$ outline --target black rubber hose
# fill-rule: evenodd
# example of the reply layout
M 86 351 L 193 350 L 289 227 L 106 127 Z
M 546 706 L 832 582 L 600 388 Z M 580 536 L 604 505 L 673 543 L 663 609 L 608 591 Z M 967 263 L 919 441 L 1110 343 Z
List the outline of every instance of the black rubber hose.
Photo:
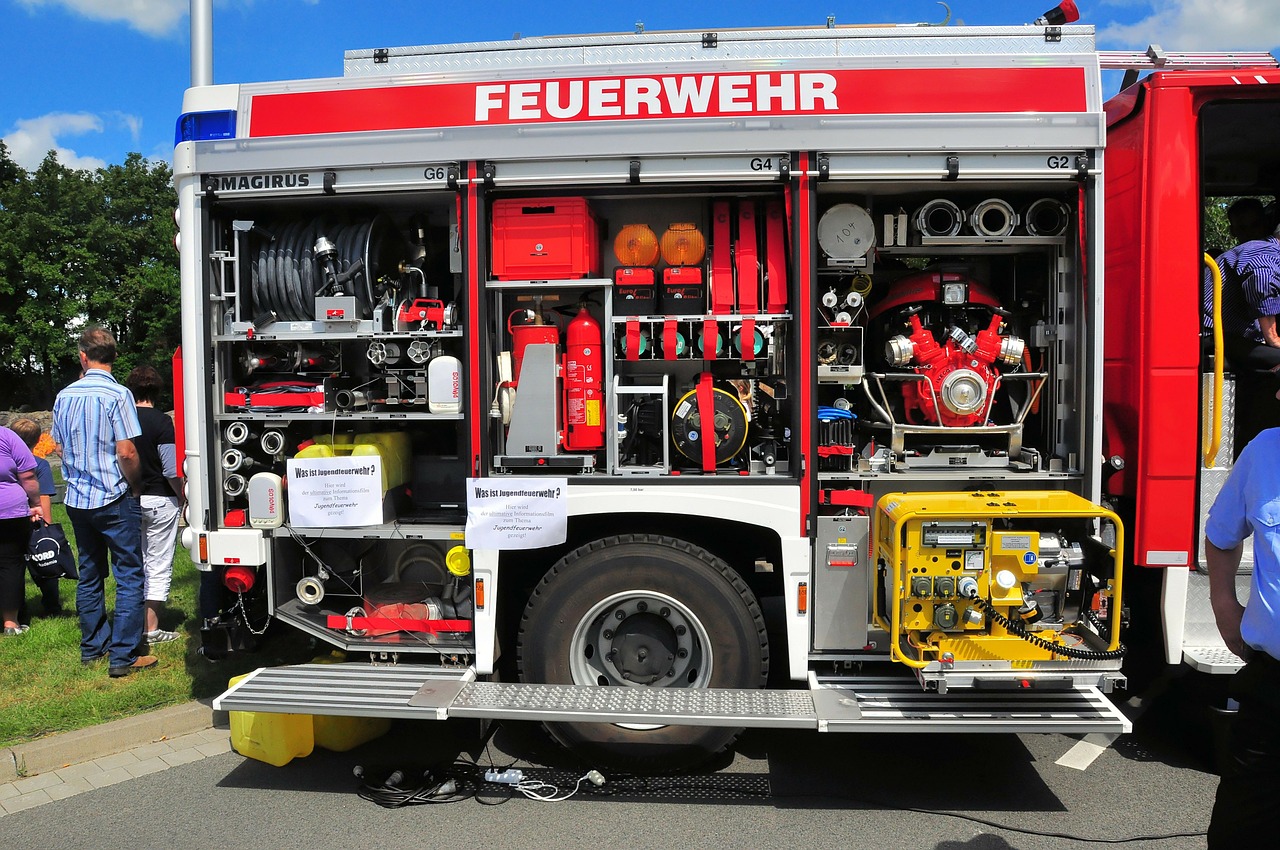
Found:
M 1011 633 L 1033 645 L 1052 653 L 1079 660 L 1108 660 L 1122 658 L 1127 651 L 1122 644 L 1114 650 L 1106 650 L 1100 651 L 1076 648 L 1054 643 L 1028 632 L 1022 623 L 1008 618 L 1001 614 L 989 603 L 984 599 L 975 596 L 970 599 L 991 618 Z M 1094 625 L 1099 625 L 1095 618 Z

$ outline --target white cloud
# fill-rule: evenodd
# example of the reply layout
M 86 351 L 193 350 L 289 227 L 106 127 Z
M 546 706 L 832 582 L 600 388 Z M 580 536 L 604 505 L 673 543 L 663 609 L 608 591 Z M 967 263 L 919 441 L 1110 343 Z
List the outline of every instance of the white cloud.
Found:
M 1158 44 L 1166 50 L 1201 51 L 1253 50 L 1271 51 L 1280 46 L 1280 15 L 1276 14 L 1276 0 L 1170 0 L 1170 2 L 1112 3 L 1107 5 L 1143 6 L 1151 10 L 1149 15 L 1131 24 L 1110 23 L 1099 27 L 1099 42 L 1106 47 L 1142 49 L 1151 44 Z
M 143 120 L 141 116 L 131 114 L 122 112 L 113 112 L 108 115 L 114 124 L 124 127 L 128 132 L 132 142 L 135 146 L 139 142 L 142 134 Z
M 87 113 L 51 113 L 40 117 L 19 120 L 11 131 L 2 137 L 13 161 L 25 169 L 32 170 L 36 169 L 50 150 L 55 151 L 60 162 L 69 168 L 92 170 L 104 167 L 106 163 L 102 159 L 78 155 L 75 151 L 57 144 L 60 137 L 103 132 L 103 122 L 98 116 Z
M 93 20 L 123 23 L 147 35 L 162 36 L 172 33 L 188 14 L 189 0 L 17 0 L 21 4 L 31 8 L 50 6 L 61 6 L 72 12 Z

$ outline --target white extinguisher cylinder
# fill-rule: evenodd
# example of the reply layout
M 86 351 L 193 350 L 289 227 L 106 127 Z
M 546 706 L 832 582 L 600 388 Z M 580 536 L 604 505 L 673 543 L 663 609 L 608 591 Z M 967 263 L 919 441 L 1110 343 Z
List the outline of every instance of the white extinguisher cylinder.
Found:
M 449 355 L 443 355 L 432 358 L 427 367 L 428 389 L 428 408 L 431 413 L 446 414 L 460 413 L 462 408 L 461 391 L 461 371 L 459 358 Z
M 563 383 L 565 422 L 563 444 L 566 451 L 594 451 L 604 447 L 604 402 L 601 384 L 603 372 L 603 356 L 601 326 L 592 318 L 585 303 L 566 329 L 566 352 L 564 356 Z

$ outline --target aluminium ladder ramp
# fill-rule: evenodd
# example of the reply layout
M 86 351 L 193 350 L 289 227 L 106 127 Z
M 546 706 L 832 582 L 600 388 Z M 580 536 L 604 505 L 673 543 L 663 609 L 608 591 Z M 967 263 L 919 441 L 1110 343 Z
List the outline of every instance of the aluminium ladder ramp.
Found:
M 1095 687 L 1024 692 L 956 690 L 941 694 L 924 691 L 912 676 L 889 676 L 812 680 L 807 690 L 606 688 L 587 686 L 478 682 L 473 670 L 407 665 L 390 666 L 306 664 L 256 670 L 213 701 L 215 710 L 441 720 L 452 718 L 510 719 L 555 722 L 596 722 L 801 729 L 835 732 L 988 732 L 1123 733 L 1131 731 L 1131 722 Z

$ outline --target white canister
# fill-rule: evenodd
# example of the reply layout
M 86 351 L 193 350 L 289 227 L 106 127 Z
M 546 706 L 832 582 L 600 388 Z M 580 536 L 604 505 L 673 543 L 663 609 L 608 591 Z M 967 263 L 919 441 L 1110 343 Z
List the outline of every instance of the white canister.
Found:
M 448 414 L 456 414 L 462 411 L 460 362 L 458 358 L 450 355 L 441 355 L 430 360 L 427 367 L 428 389 L 428 408 L 431 413 Z

